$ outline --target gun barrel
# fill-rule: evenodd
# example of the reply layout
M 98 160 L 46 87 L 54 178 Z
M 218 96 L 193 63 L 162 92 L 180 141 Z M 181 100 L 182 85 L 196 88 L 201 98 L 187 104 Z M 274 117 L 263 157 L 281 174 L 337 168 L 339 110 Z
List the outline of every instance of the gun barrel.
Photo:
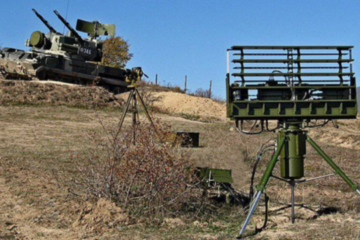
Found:
M 84 40 L 82 38 L 71 26 L 55 9 L 54 11 L 55 15 L 59 18 L 62 23 L 71 31 L 80 42 L 83 42 Z
M 35 14 L 44 24 L 50 31 L 52 33 L 53 33 L 57 34 L 62 35 L 62 34 L 58 32 L 49 24 L 47 20 L 46 20 L 34 9 L 31 10 L 35 13 Z

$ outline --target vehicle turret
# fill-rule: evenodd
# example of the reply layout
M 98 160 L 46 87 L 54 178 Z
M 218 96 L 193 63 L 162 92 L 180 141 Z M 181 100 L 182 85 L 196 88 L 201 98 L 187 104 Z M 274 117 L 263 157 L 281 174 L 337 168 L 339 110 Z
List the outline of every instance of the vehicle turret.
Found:
M 111 67 L 100 64 L 103 54 L 103 41 L 98 37 L 103 36 L 115 36 L 115 25 L 111 24 L 103 24 L 97 21 L 90 22 L 79 19 L 77 20 L 76 31 L 56 10 L 54 13 L 69 31 L 67 34 L 62 34 L 52 27 L 47 20 L 34 9 L 31 9 L 49 31 L 47 34 L 41 31 L 34 31 L 26 42 L 26 46 L 30 47 L 30 51 L 12 48 L 5 48 L 0 51 L 0 79 L 46 80 L 49 79 L 58 81 L 89 85 L 96 85 L 103 86 L 116 93 L 120 92 L 127 91 L 129 86 L 134 80 L 138 81 L 143 75 L 141 68 L 128 69 Z M 87 33 L 87 37 L 80 36 L 79 32 Z
M 76 30 L 60 15 L 57 11 L 54 11 L 55 14 L 64 25 L 68 28 L 69 32 L 66 36 L 58 32 L 34 9 L 32 10 L 35 14 L 44 24 L 50 31 L 49 33 L 45 34 L 40 31 L 34 31 L 26 42 L 26 46 L 30 46 L 34 52 L 50 52 L 54 54 L 65 55 L 71 58 L 80 59 L 87 61 L 100 62 L 102 58 L 102 45 L 103 41 L 97 38 L 101 35 L 110 36 L 115 36 L 115 25 L 111 24 L 103 24 L 97 21 L 89 22 L 80 19 L 77 21 Z M 89 34 L 87 39 L 82 38 L 77 30 Z

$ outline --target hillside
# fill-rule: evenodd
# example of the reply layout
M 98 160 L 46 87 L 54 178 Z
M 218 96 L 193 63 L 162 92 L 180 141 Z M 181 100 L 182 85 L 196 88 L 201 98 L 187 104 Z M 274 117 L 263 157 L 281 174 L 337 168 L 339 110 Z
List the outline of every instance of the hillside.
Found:
M 0 82 L 0 150 L 0 239 L 101 239 L 230 239 L 235 236 L 244 218 L 244 209 L 240 206 L 210 204 L 212 211 L 206 215 L 192 212 L 184 215 L 176 214 L 168 216 L 162 223 L 159 218 L 145 219 L 140 216 L 131 217 L 112 202 L 102 199 L 96 203 L 77 196 L 69 184 L 73 180 L 79 179 L 78 164 L 72 156 L 84 155 L 94 150 L 94 146 L 89 137 L 94 132 L 103 132 L 110 125 L 117 125 L 122 113 L 119 109 L 127 95 L 114 96 L 106 91 L 95 87 L 81 87 L 49 83 L 7 82 Z M 251 166 L 261 145 L 269 140 L 277 138 L 273 132 L 254 136 L 241 135 L 234 131 L 234 124 L 225 118 L 225 106 L 212 100 L 176 93 L 159 91 L 146 96 L 153 101 L 153 109 L 162 109 L 152 114 L 163 125 L 171 125 L 171 131 L 191 131 L 200 132 L 200 148 L 184 148 L 181 154 L 188 155 L 193 165 L 232 169 L 234 188 L 242 193 L 248 193 L 251 171 Z M 338 177 L 303 183 L 296 188 L 296 202 L 306 204 L 296 209 L 296 224 L 291 224 L 289 210 L 282 207 L 290 201 L 290 191 L 287 183 L 271 180 L 267 189 L 270 199 L 270 212 L 268 228 L 250 239 L 356 239 L 359 235 L 360 198 Z M 336 129 L 330 125 L 322 128 L 312 129 L 309 133 L 329 155 L 355 182 L 360 183 L 360 168 L 357 160 L 360 154 L 360 119 L 337 121 L 340 128 Z M 325 162 L 309 146 L 305 166 L 306 176 L 313 177 L 328 174 L 332 172 Z M 265 154 L 259 165 L 258 173 L 254 179 L 258 182 L 271 154 Z M 253 222 L 259 226 L 263 223 L 264 206 L 262 202 Z M 131 124 L 130 114 L 125 121 L 126 127 Z M 256 227 L 252 223 L 248 229 L 252 230 Z M 274 174 L 279 174 L 278 166 Z M 140 113 L 141 119 L 145 121 L 144 116 Z
M 149 91 L 143 92 L 145 102 L 151 107 L 157 109 L 161 112 L 171 115 L 200 120 L 207 121 L 226 121 L 226 106 L 224 103 L 220 103 L 208 98 L 199 97 L 188 95 L 183 93 L 167 91 L 158 91 L 152 92 L 151 89 Z M 124 102 L 128 97 L 128 93 L 117 95 L 117 99 L 122 99 Z
M 121 106 L 122 102 L 115 98 L 113 94 L 102 88 L 98 87 L 88 87 L 51 81 L 31 82 L 27 81 L 18 81 L 0 80 L 0 104 L 4 105 L 11 104 L 47 105 L 59 106 L 60 105 L 73 107 L 96 108 L 110 107 L 111 108 L 117 108 Z

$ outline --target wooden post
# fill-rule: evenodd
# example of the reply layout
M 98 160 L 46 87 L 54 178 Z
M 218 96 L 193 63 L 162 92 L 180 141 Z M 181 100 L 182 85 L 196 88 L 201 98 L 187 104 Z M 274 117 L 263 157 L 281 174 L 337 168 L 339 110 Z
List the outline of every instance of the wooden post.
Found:
M 158 82 L 158 74 L 156 74 L 155 82 L 155 86 L 157 86 Z
M 210 80 L 209 93 L 209 98 L 211 98 L 211 97 L 212 93 L 211 95 L 212 87 L 212 80 Z
M 187 90 L 187 75 L 185 75 L 185 80 L 184 89 L 185 94 Z

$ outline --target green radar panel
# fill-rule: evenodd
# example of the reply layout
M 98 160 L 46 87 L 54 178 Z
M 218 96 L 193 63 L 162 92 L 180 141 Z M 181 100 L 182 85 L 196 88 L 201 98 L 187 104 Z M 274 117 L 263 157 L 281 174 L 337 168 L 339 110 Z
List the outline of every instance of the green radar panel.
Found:
M 356 118 L 357 112 L 356 82 L 352 66 L 352 46 L 234 46 L 227 50 L 227 75 L 226 79 L 227 99 L 227 116 L 237 122 L 245 120 L 257 120 L 261 121 L 274 120 L 284 121 L 295 120 L 299 121 L 343 119 L 349 119 Z

